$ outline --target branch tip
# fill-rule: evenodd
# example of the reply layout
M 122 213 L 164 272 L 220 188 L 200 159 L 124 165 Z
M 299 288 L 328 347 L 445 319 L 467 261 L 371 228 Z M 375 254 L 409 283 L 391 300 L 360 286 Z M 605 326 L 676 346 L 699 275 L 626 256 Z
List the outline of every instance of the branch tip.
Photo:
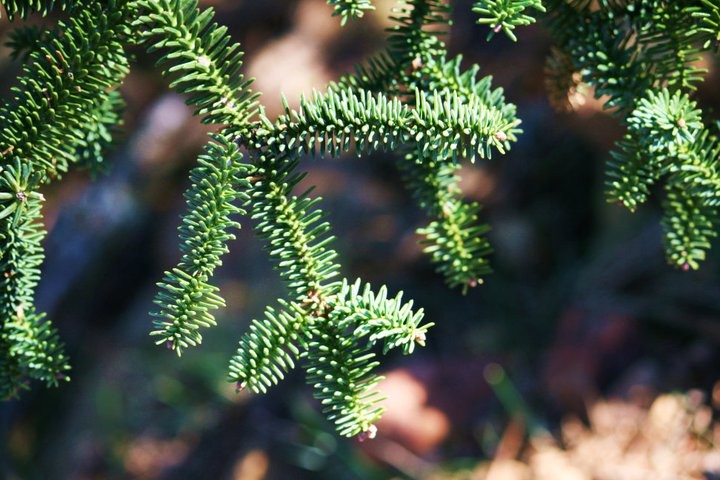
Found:
M 371 440 L 375 438 L 376 438 L 378 430 L 376 426 L 372 423 L 368 428 L 368 429 L 362 432 L 357 435 L 357 438 L 359 442 L 363 442 L 367 440 Z

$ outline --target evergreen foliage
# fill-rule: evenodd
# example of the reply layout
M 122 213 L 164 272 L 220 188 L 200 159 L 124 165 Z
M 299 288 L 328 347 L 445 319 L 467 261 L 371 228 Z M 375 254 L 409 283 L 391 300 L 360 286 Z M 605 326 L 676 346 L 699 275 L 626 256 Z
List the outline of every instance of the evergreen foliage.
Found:
M 185 194 L 188 212 L 184 216 L 179 228 L 181 259 L 178 265 L 170 271 L 166 272 L 155 300 L 161 311 L 152 314 L 155 318 L 153 336 L 159 336 L 157 344 L 165 344 L 180 355 L 185 348 L 201 343 L 202 337 L 199 328 L 215 325 L 215 320 L 210 311 L 224 306 L 224 300 L 217 295 L 218 288 L 208 283 L 214 271 L 221 263 L 220 257 L 228 251 L 227 242 L 235 238 L 232 230 L 241 226 L 230 217 L 247 213 L 235 203 L 249 200 L 248 195 L 243 187 L 248 183 L 245 177 L 252 166 L 242 163 L 243 157 L 234 141 L 221 135 L 212 135 L 213 141 L 207 145 L 205 153 L 198 158 L 198 165 L 190 174 L 192 185 Z
M 97 1 L 84 2 L 67 22 L 59 22 L 59 30 L 47 36 L 33 51 L 13 92 L 14 98 L 0 107 L 0 154 L 3 162 L 12 162 L 15 157 L 30 162 L 39 182 L 46 182 L 58 177 L 80 158 L 76 151 L 87 147 L 87 140 L 94 140 L 87 130 L 88 125 L 99 128 L 110 92 L 117 87 L 127 73 L 129 68 L 121 39 L 128 34 L 130 8 L 120 3 L 110 2 L 115 7 L 107 8 Z M 29 6 L 19 12 L 29 11 Z
M 393 151 L 408 189 L 429 220 L 419 231 L 425 251 L 449 285 L 465 292 L 489 274 L 487 226 L 480 224 L 480 204 L 463 200 L 458 178 L 461 162 L 506 153 L 521 131 L 515 108 L 477 65 L 463 66 L 461 56 L 450 57 L 441 37 L 450 24 L 451 4 L 441 0 L 404 0 L 393 15 L 386 48 L 348 74 L 290 108 L 274 120 L 267 118 L 242 71 L 243 50 L 214 19 L 213 9 L 198 9 L 197 0 L 3 1 L 9 19 L 64 10 L 67 18 L 52 29 L 19 25 L 8 43 L 24 69 L 10 98 L 0 106 L 0 261 L 2 267 L 0 327 L 0 395 L 11 398 L 33 378 L 53 386 L 67 377 L 68 363 L 54 327 L 33 306 L 42 259 L 41 188 L 73 167 L 101 171 L 124 105 L 117 89 L 131 67 L 124 49 L 137 45 L 159 54 L 157 67 L 204 122 L 219 125 L 190 174 L 191 185 L 185 194 L 187 209 L 179 225 L 180 260 L 159 282 L 151 336 L 178 354 L 201 343 L 203 330 L 216 324 L 214 312 L 225 304 L 212 280 L 244 215 L 253 217 L 256 230 L 287 291 L 241 338 L 229 365 L 229 379 L 240 387 L 263 394 L 299 363 L 324 411 L 342 436 L 373 436 L 382 410 L 377 389 L 379 356 L 397 348 L 406 355 L 425 344 L 428 327 L 422 309 L 383 288 L 344 279 L 320 199 L 296 188 L 305 175 L 298 167 L 309 157 Z M 547 65 L 549 95 L 562 109 L 573 106 L 568 97 L 589 85 L 627 128 L 608 165 L 607 198 L 635 210 L 650 197 L 654 183 L 665 182 L 664 221 L 668 259 L 682 268 L 698 268 L 717 230 L 719 196 L 717 126 L 712 126 L 691 95 L 705 73 L 697 62 L 706 51 L 718 51 L 720 6 L 712 0 L 675 2 L 658 0 L 477 0 L 471 8 L 480 23 L 489 25 L 488 39 L 501 31 L 516 41 L 516 28 L 533 23 L 540 14 L 557 41 Z M 375 8 L 371 0 L 327 0 L 343 24 Z
M 16 17 L 25 18 L 31 13 L 36 12 L 46 15 L 50 12 L 57 9 L 65 9 L 71 6 L 75 3 L 73 0 L 25 0 L 7 0 L 2 3 L 10 21 Z
M 27 379 L 39 380 L 49 385 L 56 385 L 69 368 L 54 326 L 46 320 L 44 315 L 36 311 L 34 305 L 34 292 L 40 277 L 40 266 L 44 257 L 41 241 L 46 234 L 40 223 L 42 194 L 29 188 L 34 184 L 29 163 L 22 164 L 16 159 L 12 164 L 6 165 L 0 175 L 0 200 L 3 206 L 0 216 L 0 267 L 2 274 L 0 285 L 0 317 L 3 321 L 0 337 L 0 395 L 5 398 L 16 396 L 21 389 L 28 388 Z
M 335 6 L 333 15 L 337 16 L 341 16 L 341 22 L 343 25 L 350 19 L 359 18 L 363 16 L 366 11 L 373 10 L 374 8 L 370 0 L 328 0 L 328 4 Z
M 545 12 L 545 8 L 540 0 L 487 0 L 483 1 L 477 1 L 473 7 L 473 11 L 479 14 L 478 23 L 490 25 L 491 31 L 486 39 L 490 40 L 495 33 L 502 31 L 514 41 L 518 41 L 513 31 L 516 27 L 521 26 L 528 25 L 535 22 L 535 18 L 531 15 L 525 13 L 525 9 L 531 8 L 541 12 Z
M 562 108 L 568 107 L 566 99 L 575 94 L 583 83 L 593 88 L 595 96 L 627 127 L 627 133 L 616 145 L 607 168 L 607 196 L 609 201 L 622 204 L 633 211 L 647 200 L 654 184 L 663 181 L 666 192 L 663 221 L 668 262 L 685 269 L 698 269 L 718 231 L 717 193 L 720 186 L 716 172 L 718 160 L 717 126 L 708 126 L 708 118 L 690 97 L 707 71 L 701 67 L 701 55 L 708 50 L 717 51 L 720 29 L 720 4 L 711 0 L 683 1 L 575 0 L 571 1 L 553 0 L 544 2 L 548 14 L 547 23 L 558 44 L 548 62 L 548 87 L 551 99 Z M 487 0 L 478 3 L 482 22 L 489 23 L 495 8 L 506 3 L 515 7 L 504 11 L 509 15 L 528 6 L 531 2 L 499 2 Z

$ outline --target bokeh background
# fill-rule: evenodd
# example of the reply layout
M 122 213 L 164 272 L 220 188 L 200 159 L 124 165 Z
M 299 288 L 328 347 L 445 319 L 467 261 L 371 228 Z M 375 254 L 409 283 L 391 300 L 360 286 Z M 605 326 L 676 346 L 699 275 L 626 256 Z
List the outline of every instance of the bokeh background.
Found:
M 180 96 L 171 93 L 153 65 L 156 58 L 135 50 L 134 69 L 121 89 L 127 103 L 123 133 L 103 173 L 76 172 L 48 188 L 45 220 L 50 231 L 38 304 L 58 325 L 72 360 L 72 381 L 56 389 L 34 388 L 19 400 L 0 404 L 0 474 L 7 479 L 386 479 L 391 478 L 508 480 L 512 479 L 720 479 L 720 409 L 720 256 L 715 250 L 699 272 L 681 272 L 668 266 L 663 255 L 657 197 L 634 215 L 603 200 L 604 164 L 622 129 L 591 97 L 571 113 L 556 113 L 548 103 L 542 69 L 552 41 L 540 25 L 519 30 L 517 45 L 500 36 L 486 43 L 487 28 L 475 25 L 469 0 L 458 0 L 448 41 L 452 53 L 463 53 L 466 64 L 478 63 L 518 108 L 524 133 L 508 155 L 462 168 L 464 193 L 485 204 L 483 221 L 491 224 L 493 274 L 465 296 L 447 289 L 422 253 L 414 232 L 424 219 L 402 186 L 391 155 L 333 160 L 307 159 L 302 165 L 330 217 L 347 278 L 359 277 L 414 299 L 434 324 L 426 347 L 409 357 L 389 356 L 382 368 L 388 409 L 375 440 L 363 442 L 338 438 L 320 414 L 300 371 L 265 396 L 238 395 L 226 380 L 227 363 L 249 321 L 282 294 L 282 288 L 246 218 L 216 279 L 228 304 L 201 347 L 177 357 L 148 338 L 155 283 L 177 261 L 177 232 L 189 170 L 207 138 L 208 127 L 200 124 Z M 216 9 L 218 18 L 246 50 L 245 69 L 270 116 L 280 112 L 282 92 L 294 106 L 301 95 L 319 89 L 383 46 L 392 0 L 377 1 L 378 11 L 342 29 L 324 0 L 200 1 Z M 715 119 L 720 100 L 716 59 L 704 59 L 710 72 L 697 97 Z M 0 46 L 0 92 L 6 98 L 20 68 Z M 11 27 L 4 18 L 0 23 L 0 38 L 5 38 Z

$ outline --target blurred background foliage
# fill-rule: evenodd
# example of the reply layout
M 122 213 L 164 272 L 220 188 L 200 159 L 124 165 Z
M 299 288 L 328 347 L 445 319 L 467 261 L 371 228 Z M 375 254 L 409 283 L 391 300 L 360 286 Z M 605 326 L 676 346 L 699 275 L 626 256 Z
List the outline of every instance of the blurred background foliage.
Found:
M 548 104 L 542 69 L 552 42 L 540 25 L 519 29 L 517 45 L 499 35 L 488 45 L 485 27 L 475 25 L 469 0 L 459 0 L 449 41 L 451 52 L 463 52 L 466 63 L 478 63 L 518 108 L 524 134 L 508 156 L 462 168 L 464 193 L 484 204 L 484 220 L 492 225 L 494 274 L 466 296 L 447 289 L 420 252 L 414 230 L 422 221 L 388 156 L 336 161 L 309 160 L 302 164 L 330 216 L 348 275 L 407 292 L 435 323 L 426 347 L 410 358 L 392 357 L 386 365 L 387 411 L 376 440 L 363 442 L 338 438 L 320 415 L 302 378 L 296 375 L 264 396 L 238 395 L 226 380 L 227 362 L 242 331 L 281 290 L 247 218 L 217 278 L 229 305 L 200 348 L 187 352 L 180 361 L 148 338 L 155 283 L 177 258 L 177 229 L 190 167 L 206 139 L 207 129 L 165 85 L 149 56 L 137 50 L 135 66 L 121 90 L 128 103 L 122 134 L 108 172 L 70 174 L 65 182 L 49 187 L 45 219 L 50 229 L 38 305 L 56 321 L 72 358 L 72 382 L 51 390 L 38 388 L 0 407 L 0 472 L 8 479 L 375 479 L 398 478 L 455 479 L 546 479 L 719 478 L 720 472 L 720 429 L 716 422 L 720 400 L 720 260 L 716 250 L 698 272 L 682 272 L 667 266 L 662 249 L 658 204 L 650 204 L 635 214 L 603 201 L 604 163 L 622 131 L 593 98 L 574 98 L 575 112 L 557 113 Z M 266 0 L 262 2 L 218 0 L 199 2 L 216 8 L 219 22 L 228 26 L 246 51 L 245 67 L 270 116 L 281 112 L 280 92 L 296 105 L 300 95 L 322 87 L 382 46 L 392 0 L 377 2 L 379 10 L 341 29 L 324 0 Z M 703 107 L 717 116 L 720 99 L 717 58 L 706 57 L 709 76 L 697 94 Z M 7 94 L 20 68 L 0 46 L 0 93 Z M 0 38 L 5 39 L 11 27 L 4 18 L 0 23 Z

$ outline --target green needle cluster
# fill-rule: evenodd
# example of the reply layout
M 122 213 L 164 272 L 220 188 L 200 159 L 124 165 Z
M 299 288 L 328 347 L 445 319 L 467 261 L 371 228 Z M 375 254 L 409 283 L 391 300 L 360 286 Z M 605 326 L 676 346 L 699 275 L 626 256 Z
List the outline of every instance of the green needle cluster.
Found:
M 36 379 L 50 386 L 68 378 L 69 365 L 55 328 L 33 305 L 43 257 L 42 188 L 73 168 L 101 172 L 122 117 L 123 99 L 118 89 L 133 65 L 128 49 L 144 48 L 158 57 L 156 67 L 203 121 L 217 126 L 189 175 L 185 212 L 178 228 L 180 259 L 159 280 L 151 336 L 178 354 L 201 343 L 204 331 L 218 323 L 214 315 L 226 303 L 212 279 L 244 217 L 251 216 L 256 234 L 285 286 L 283 296 L 248 327 L 229 363 L 229 380 L 252 392 L 263 393 L 300 366 L 323 410 L 342 436 L 373 436 L 382 411 L 378 369 L 383 355 L 395 349 L 407 355 L 426 343 L 429 324 L 414 302 L 360 280 L 345 279 L 322 199 L 297 187 L 306 176 L 300 166 L 318 156 L 337 158 L 352 152 L 360 158 L 381 150 L 393 154 L 408 190 L 428 220 L 417 230 L 425 252 L 450 287 L 466 292 L 490 273 L 488 227 L 480 222 L 480 204 L 463 199 L 459 175 L 463 162 L 485 161 L 507 153 L 521 132 L 515 108 L 477 65 L 464 65 L 461 55 L 450 56 L 442 37 L 451 26 L 452 4 L 443 0 L 402 0 L 392 14 L 385 48 L 336 81 L 302 99 L 295 110 L 287 104 L 278 119 L 268 119 L 242 70 L 243 50 L 215 20 L 213 8 L 200 9 L 197 0 L 99 0 L 75 1 L 3 0 L 8 17 L 18 24 L 7 45 L 24 68 L 9 98 L 0 103 L 0 396 L 10 399 Z M 489 26 L 489 38 L 501 32 L 516 41 L 516 29 L 542 19 L 557 43 L 547 66 L 551 99 L 567 97 L 568 90 L 589 85 L 627 130 L 614 148 L 607 169 L 607 198 L 634 210 L 650 198 L 655 184 L 664 186 L 663 221 L 668 259 L 683 269 L 698 268 L 718 230 L 719 187 L 717 125 L 692 97 L 706 72 L 699 66 L 701 56 L 717 53 L 720 42 L 720 6 L 715 0 L 476 0 L 470 9 L 479 23 Z M 343 25 L 375 8 L 373 0 L 326 0 Z M 22 23 L 31 14 L 44 16 L 60 11 L 63 19 L 50 28 Z

